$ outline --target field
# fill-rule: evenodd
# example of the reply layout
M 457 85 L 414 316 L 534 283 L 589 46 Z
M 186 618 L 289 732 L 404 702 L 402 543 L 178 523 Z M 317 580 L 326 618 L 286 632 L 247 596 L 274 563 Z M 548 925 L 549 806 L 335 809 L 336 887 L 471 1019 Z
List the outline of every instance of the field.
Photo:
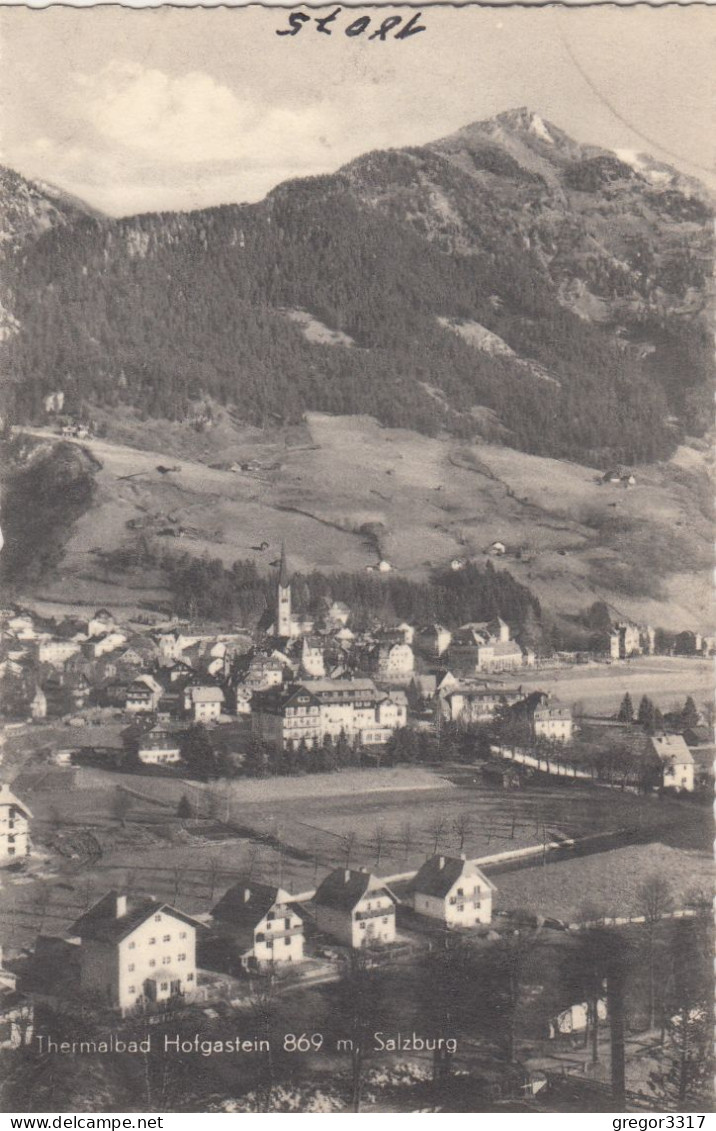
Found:
M 710 894 L 713 890 L 713 862 L 710 854 L 682 851 L 657 842 L 646 845 L 632 845 L 581 858 L 561 861 L 503 874 L 497 877 L 498 887 L 496 907 L 506 909 L 525 909 L 571 922 L 578 921 L 580 910 L 591 906 L 612 916 L 622 917 L 644 915 L 644 910 L 639 898 L 639 886 L 648 878 L 656 874 L 663 876 L 671 886 L 674 909 L 682 909 L 686 906 L 688 893 L 696 888 Z
M 488 444 L 429 438 L 404 430 L 383 428 L 370 418 L 307 414 L 305 426 L 269 433 L 241 427 L 219 410 L 214 428 L 204 435 L 168 422 L 141 422 L 119 412 L 106 420 L 110 438 L 85 442 L 100 463 L 96 504 L 75 526 L 61 571 L 36 594 L 58 604 L 130 606 L 161 596 L 161 578 L 108 574 L 94 550 L 129 544 L 135 536 L 126 523 L 142 524 L 143 534 L 171 547 L 223 559 L 252 558 L 265 566 L 285 539 L 295 570 L 364 570 L 383 555 L 400 574 L 418 579 L 458 555 L 486 561 L 492 541 L 504 541 L 509 553 L 500 563 L 533 589 L 547 606 L 560 613 L 577 613 L 601 596 L 616 614 L 674 629 L 704 627 L 710 617 L 708 568 L 711 560 L 707 454 L 695 448 L 681 447 L 669 463 L 638 469 L 638 485 L 630 491 L 599 484 L 599 469 L 529 455 Z M 184 529 L 179 541 L 156 533 L 171 526 Z M 227 470 L 233 460 L 249 465 L 245 471 Z M 515 554 L 528 543 L 529 554 L 522 560 Z
M 606 790 L 554 787 L 507 791 L 488 788 L 475 781 L 470 771 L 456 770 L 450 781 L 421 769 L 411 790 L 391 771 L 368 771 L 359 789 L 358 774 L 346 774 L 346 791 L 340 793 L 342 774 L 327 778 L 238 783 L 211 789 L 216 801 L 209 807 L 203 788 L 174 779 L 82 769 L 71 788 L 31 791 L 25 798 L 35 814 L 36 836 L 40 849 L 54 839 L 55 847 L 44 851 L 45 861 L 33 861 L 31 878 L 3 872 L 0 912 L 8 920 L 7 947 L 28 945 L 39 930 L 52 933 L 64 930 L 85 907 L 113 886 L 169 899 L 193 914 L 208 911 L 223 890 L 242 875 L 281 883 L 296 894 L 311 889 L 331 867 L 366 865 L 382 877 L 415 869 L 437 847 L 456 854 L 462 849 L 470 858 L 489 856 L 563 836 L 576 837 L 607 830 L 640 829 L 645 839 L 663 840 L 704 851 L 709 842 L 710 815 L 683 802 L 642 798 Z M 180 822 L 175 809 L 183 792 L 199 807 L 203 795 L 205 817 L 194 822 Z M 118 788 L 132 791 L 129 813 L 119 814 L 115 804 Z M 58 853 L 57 844 L 74 851 L 74 856 Z M 533 879 L 542 870 L 532 868 L 524 875 Z
M 526 691 L 538 689 L 546 691 L 565 704 L 581 703 L 586 713 L 607 715 L 616 713 L 624 694 L 628 692 L 636 707 L 642 695 L 647 695 L 663 712 L 682 708 L 686 697 L 691 695 L 699 707 L 711 699 L 714 680 L 713 660 L 676 657 L 643 657 L 619 663 L 586 665 L 562 670 L 548 667 L 534 674 L 519 677 L 519 681 Z

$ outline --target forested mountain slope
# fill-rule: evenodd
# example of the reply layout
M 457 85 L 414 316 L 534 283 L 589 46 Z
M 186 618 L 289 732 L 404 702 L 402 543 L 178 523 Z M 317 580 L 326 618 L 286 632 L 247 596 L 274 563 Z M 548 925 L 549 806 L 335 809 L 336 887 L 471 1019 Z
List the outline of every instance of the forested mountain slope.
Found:
M 257 204 L 111 220 L 81 212 L 52 214 L 43 231 L 24 225 L 8 247 L 2 303 L 9 315 L 2 350 L 3 398 L 10 419 L 40 421 L 46 393 L 63 390 L 70 408 L 128 403 L 150 416 L 182 418 L 206 395 L 231 407 L 239 418 L 258 425 L 299 421 L 306 410 L 370 414 L 387 425 L 490 439 L 528 452 L 576 459 L 593 465 L 654 460 L 670 453 L 684 432 L 701 433 L 709 424 L 712 356 L 705 306 L 712 245 L 709 202 L 700 187 L 664 166 L 579 145 L 529 111 L 513 111 L 425 147 L 367 154 L 334 175 L 284 183 Z M 4 196 L 28 196 L 27 181 L 2 184 Z

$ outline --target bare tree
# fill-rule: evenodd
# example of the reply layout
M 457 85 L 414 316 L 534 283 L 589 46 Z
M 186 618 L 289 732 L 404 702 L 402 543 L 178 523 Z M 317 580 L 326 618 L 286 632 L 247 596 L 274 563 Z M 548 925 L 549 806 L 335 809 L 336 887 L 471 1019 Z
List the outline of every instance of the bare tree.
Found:
M 403 860 L 406 861 L 414 845 L 415 839 L 414 829 L 411 821 L 407 818 L 400 826 L 398 833 L 398 842 L 403 851 Z
M 94 883 L 91 877 L 88 876 L 84 879 L 81 890 L 81 900 L 83 908 L 85 912 L 91 907 L 94 902 Z
M 117 787 L 111 801 L 111 812 L 113 817 L 120 822 L 122 828 L 126 828 L 126 819 L 133 805 L 133 800 L 132 796 L 120 787 Z
M 52 889 L 48 882 L 44 880 L 40 880 L 35 886 L 33 893 L 33 904 L 38 916 L 37 933 L 41 934 L 43 929 L 48 910 L 52 901 L 53 894 Z
M 448 825 L 447 819 L 444 814 L 439 814 L 430 823 L 427 830 L 433 842 L 432 851 L 433 855 L 437 854 L 438 847 L 446 833 Z
M 221 862 L 216 856 L 211 856 L 207 863 L 207 869 L 209 888 L 209 899 L 213 903 L 216 888 L 221 868 Z
M 381 1004 L 385 997 L 385 987 L 368 951 L 364 949 L 349 951 L 341 977 L 334 990 L 338 1016 L 349 1025 L 349 1045 L 351 1052 L 351 1097 L 350 1108 L 353 1113 L 360 1112 L 361 1105 L 365 1055 L 372 1043 L 371 1035 L 379 1022 Z
M 247 850 L 247 877 L 250 882 L 253 877 L 259 859 L 260 851 L 259 845 L 254 841 L 250 841 Z
M 207 817 L 213 820 L 217 820 L 220 816 L 222 808 L 222 798 L 217 790 L 216 789 L 206 790 L 204 794 Z
M 374 829 L 372 841 L 372 846 L 375 851 L 375 865 L 379 868 L 387 839 L 387 832 L 384 824 L 380 823 Z
M 183 863 L 176 863 L 173 867 L 171 871 L 173 887 L 172 899 L 175 904 L 181 895 L 183 882 L 187 873 L 187 866 Z
M 656 929 L 660 921 L 673 905 L 672 889 L 667 880 L 659 873 L 653 873 L 640 884 L 637 890 L 637 904 L 640 914 L 644 916 L 647 939 L 648 982 L 649 990 L 649 1028 L 654 1030 L 656 1023 L 656 980 L 655 975 L 656 953 Z
M 457 814 L 453 823 L 453 831 L 458 841 L 460 853 L 464 850 L 465 841 L 471 830 L 472 824 L 472 819 L 469 812 L 466 810 Z
M 356 847 L 358 838 L 355 830 L 348 830 L 342 838 L 342 845 L 345 858 L 345 867 L 350 869 L 350 863 L 351 857 Z

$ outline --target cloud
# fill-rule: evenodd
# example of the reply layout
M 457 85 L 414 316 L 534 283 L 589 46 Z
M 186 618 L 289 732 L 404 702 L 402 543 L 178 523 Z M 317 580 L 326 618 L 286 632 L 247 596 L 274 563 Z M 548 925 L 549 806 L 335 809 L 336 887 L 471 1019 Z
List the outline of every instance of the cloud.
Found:
M 332 113 L 326 104 L 302 107 L 270 106 L 238 96 L 228 87 L 200 70 L 176 76 L 138 64 L 112 62 L 98 73 L 75 75 L 74 111 L 77 117 L 91 126 L 98 140 L 112 147 L 121 146 L 126 154 L 168 165 L 194 165 L 212 162 L 240 162 L 254 167 L 273 163 L 279 155 L 282 161 L 297 159 L 311 164 L 315 152 L 321 148 L 320 137 L 330 130 Z

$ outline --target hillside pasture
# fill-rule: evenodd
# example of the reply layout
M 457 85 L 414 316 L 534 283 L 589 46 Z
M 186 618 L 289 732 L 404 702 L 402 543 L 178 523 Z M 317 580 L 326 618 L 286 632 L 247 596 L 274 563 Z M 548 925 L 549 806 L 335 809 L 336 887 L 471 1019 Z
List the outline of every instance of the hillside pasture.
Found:
M 679 449 L 679 462 L 637 469 L 637 486 L 628 490 L 599 483 L 601 469 L 521 453 L 493 444 L 429 438 L 407 430 L 382 427 L 372 418 L 308 413 L 303 427 L 265 432 L 240 426 L 220 410 L 208 436 L 174 424 L 161 428 L 118 415 L 105 420 L 109 438 L 82 441 L 100 462 L 94 507 L 75 524 L 59 574 L 42 585 L 42 597 L 66 602 L 71 589 L 74 600 L 112 604 L 112 586 L 123 602 L 157 599 L 161 577 L 108 571 L 96 551 L 137 547 L 140 534 L 156 546 L 219 558 L 226 564 L 248 558 L 266 567 L 285 540 L 294 570 L 365 570 L 383 555 L 401 575 L 421 580 L 456 556 L 486 561 L 492 541 L 504 541 L 509 554 L 500 562 L 556 613 L 578 613 L 598 598 L 608 601 L 615 615 L 674 629 L 707 625 L 709 602 L 710 523 L 703 507 L 703 485 L 707 484 L 708 454 Z M 243 462 L 248 470 L 233 471 L 212 465 L 223 462 Z M 169 459 L 177 470 L 161 474 Z M 530 554 L 517 556 L 527 541 Z

